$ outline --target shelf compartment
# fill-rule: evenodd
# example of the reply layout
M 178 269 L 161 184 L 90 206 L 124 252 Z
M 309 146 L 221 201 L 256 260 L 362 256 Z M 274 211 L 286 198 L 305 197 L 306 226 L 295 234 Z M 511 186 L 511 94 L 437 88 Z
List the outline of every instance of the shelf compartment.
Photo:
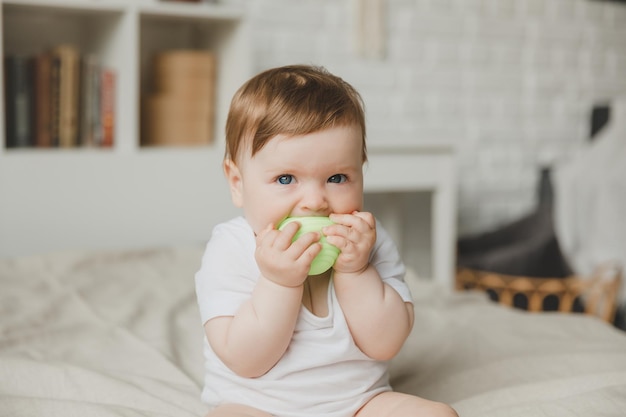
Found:
M 159 18 L 164 17 L 168 20 L 178 19 L 186 21 L 192 20 L 221 22 L 228 21 L 238 21 L 242 19 L 244 15 L 244 11 L 241 7 L 224 5 L 181 3 L 174 3 L 162 2 L 156 4 L 140 6 L 139 10 L 142 15 L 147 18 Z
M 122 4 L 108 3 L 75 2 L 69 1 L 60 2 L 54 1 L 41 2 L 33 1 L 10 1 L 2 3 L 3 57 L 18 56 L 32 58 L 51 51 L 59 45 L 72 45 L 82 58 L 89 55 L 96 56 L 100 65 L 111 70 L 116 78 L 118 73 L 127 72 L 127 58 L 124 37 L 120 33 L 128 33 L 124 29 L 124 22 L 128 21 L 126 12 Z M 119 99 L 114 105 L 115 111 L 119 112 Z M 116 126 L 113 138 L 119 137 Z M 77 141 L 82 144 L 84 139 L 79 137 Z M 38 28 L 33 30 L 28 28 Z
M 141 151 L 141 103 L 149 82 L 149 59 L 157 52 L 168 49 L 184 49 L 207 50 L 213 52 L 217 60 L 213 143 L 223 141 L 223 129 L 230 100 L 235 91 L 250 75 L 247 27 L 244 17 L 246 8 L 240 5 L 174 3 L 152 0 L 135 0 L 131 2 L 118 0 L 0 0 L 2 35 L 2 55 L 34 56 L 61 44 L 72 44 L 83 54 L 97 55 L 102 66 L 112 69 L 116 73 L 114 154 L 127 155 Z M 7 148 L 4 127 L 6 123 L 4 101 L 0 101 L 0 157 L 32 152 L 32 148 Z M 4 85 L 0 82 L 0 95 L 4 95 Z M 211 150 L 222 147 L 218 145 L 206 147 Z M 55 155 L 60 151 L 49 150 Z
M 35 9 L 41 11 L 53 12 L 58 11 L 79 12 L 79 13 L 92 11 L 97 13 L 104 12 L 108 12 L 123 11 L 125 7 L 124 3 L 120 1 L 94 2 L 87 2 L 79 0 L 3 0 L 3 4 L 5 8 L 16 9 L 25 9 L 31 12 Z
M 213 121 L 212 140 L 205 145 L 193 145 L 197 146 L 213 146 L 219 139 L 229 101 L 234 91 L 226 73 L 228 68 L 233 72 L 232 68 L 244 65 L 232 54 L 233 44 L 240 35 L 242 11 L 238 8 L 210 5 L 161 3 L 157 5 L 140 7 L 139 20 L 140 91 L 141 103 L 140 109 L 143 128 L 140 127 L 140 143 L 143 147 L 150 146 L 146 133 L 148 98 L 154 91 L 153 67 L 155 57 L 160 53 L 177 50 L 187 50 L 211 52 L 215 58 L 216 66 L 214 80 L 215 88 L 212 106 L 214 110 Z M 167 142 L 182 142 L 173 139 Z
M 2 9 L 3 21 L 3 43 L 5 56 L 13 54 L 28 55 L 34 55 L 54 46 L 62 43 L 75 45 L 83 53 L 92 53 L 104 55 L 107 50 L 116 49 L 120 45 L 110 45 L 124 12 L 122 8 L 89 3 L 79 4 L 70 7 L 67 3 L 5 2 Z M 24 28 L 37 28 L 37 30 L 28 30 Z

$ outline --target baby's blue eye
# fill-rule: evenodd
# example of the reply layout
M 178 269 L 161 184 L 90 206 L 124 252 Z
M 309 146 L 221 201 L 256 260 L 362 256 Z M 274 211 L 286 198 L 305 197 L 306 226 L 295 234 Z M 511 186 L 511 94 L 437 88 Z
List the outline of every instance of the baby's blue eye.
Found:
M 329 184 L 330 183 L 343 183 L 347 181 L 347 176 L 343 174 L 336 174 L 332 176 L 328 179 Z
M 281 184 L 286 185 L 291 184 L 293 181 L 293 176 L 288 174 L 284 174 L 286 175 L 282 175 L 277 178 L 277 182 Z

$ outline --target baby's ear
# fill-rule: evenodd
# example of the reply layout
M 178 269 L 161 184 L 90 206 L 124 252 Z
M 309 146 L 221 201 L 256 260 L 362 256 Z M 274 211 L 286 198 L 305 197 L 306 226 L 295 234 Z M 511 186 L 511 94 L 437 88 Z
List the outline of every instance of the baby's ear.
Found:
M 228 182 L 231 194 L 231 198 L 233 203 L 236 207 L 241 208 L 243 204 L 243 199 L 242 186 L 243 186 L 241 173 L 235 162 L 230 159 L 225 159 L 223 163 L 223 169 Z

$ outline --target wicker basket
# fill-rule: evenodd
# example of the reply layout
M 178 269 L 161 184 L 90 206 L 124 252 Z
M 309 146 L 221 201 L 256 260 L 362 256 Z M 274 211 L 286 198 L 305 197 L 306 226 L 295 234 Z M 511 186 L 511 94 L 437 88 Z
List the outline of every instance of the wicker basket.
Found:
M 527 310 L 532 312 L 545 311 L 545 302 L 549 297 L 558 299 L 558 312 L 574 312 L 577 304 L 581 305 L 584 313 L 595 315 L 608 322 L 612 323 L 615 318 L 617 302 L 622 275 L 621 268 L 613 263 L 607 263 L 598 268 L 590 277 L 571 276 L 566 278 L 540 278 L 508 275 L 465 268 L 457 268 L 456 281 L 456 289 L 461 290 L 477 290 L 489 292 L 496 301 L 507 306 L 515 306 L 514 300 L 521 295 L 527 300 Z

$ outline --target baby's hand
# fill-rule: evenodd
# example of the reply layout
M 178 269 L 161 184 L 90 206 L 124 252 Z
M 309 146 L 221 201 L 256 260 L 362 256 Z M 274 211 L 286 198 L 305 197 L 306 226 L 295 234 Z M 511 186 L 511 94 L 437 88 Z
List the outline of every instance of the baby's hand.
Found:
M 293 238 L 300 227 L 300 223 L 294 222 L 286 225 L 282 230 L 275 229 L 273 225 L 269 225 L 257 235 L 255 257 L 256 261 L 263 276 L 277 284 L 288 287 L 295 287 L 301 285 L 306 279 L 313 260 L 321 249 L 321 244 L 317 243 L 321 235 L 317 232 L 305 233 L 292 243 Z
M 327 241 L 339 248 L 341 252 L 335 263 L 333 268 L 338 272 L 355 273 L 359 273 L 366 269 L 369 264 L 369 257 L 376 240 L 376 225 L 374 216 L 370 213 L 366 212 L 358 212 L 356 211 L 350 214 L 331 214 L 330 218 L 335 224 L 324 228 L 323 232 L 326 236 Z

